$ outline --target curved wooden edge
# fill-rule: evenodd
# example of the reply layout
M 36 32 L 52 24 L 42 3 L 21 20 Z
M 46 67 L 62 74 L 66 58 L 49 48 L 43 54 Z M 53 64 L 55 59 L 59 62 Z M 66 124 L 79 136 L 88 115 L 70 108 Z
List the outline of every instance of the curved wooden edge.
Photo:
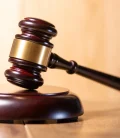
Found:
M 49 95 L 40 94 L 37 92 L 31 92 L 31 93 L 25 90 L 25 91 L 20 92 L 16 91 L 16 93 L 6 94 L 0 94 L 0 120 L 34 120 L 38 119 L 43 120 L 55 119 L 56 120 L 61 119 L 65 119 L 77 117 L 83 114 L 83 108 L 81 102 L 78 97 L 73 94 L 69 93 L 67 92 L 69 91 L 63 91 L 63 89 L 61 93 L 59 89 L 58 94 L 52 95 L 52 93 L 49 97 Z M 25 92 L 24 94 L 22 93 Z M 66 88 L 65 90 L 67 90 Z
M 39 119 L 43 120 L 50 119 L 60 119 L 71 118 L 76 117 L 83 114 L 83 109 L 80 100 L 75 96 L 71 94 L 67 94 L 69 95 L 50 96 L 36 95 L 17 95 L 10 95 L 6 96 L 0 95 L 0 119 L 3 120 L 7 120 L 32 119 Z

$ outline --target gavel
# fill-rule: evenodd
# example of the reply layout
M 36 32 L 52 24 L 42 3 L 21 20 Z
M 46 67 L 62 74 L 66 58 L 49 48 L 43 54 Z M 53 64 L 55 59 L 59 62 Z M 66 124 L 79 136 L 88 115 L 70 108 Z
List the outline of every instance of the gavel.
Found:
M 12 67 L 11 67 L 5 71 L 5 75 L 7 79 L 9 82 L 18 86 L 29 89 L 37 89 L 38 87 L 43 85 L 44 81 L 41 76 L 40 74 L 41 72 L 45 72 L 47 71 L 47 67 L 54 69 L 56 68 L 66 70 L 68 74 L 72 74 L 77 73 L 75 74 L 81 75 L 87 78 L 95 81 L 113 88 L 120 90 L 120 78 L 115 76 L 114 76 L 98 71 L 85 67 L 78 65 L 74 60 L 68 61 L 64 59 L 56 54 L 51 52 L 53 47 L 53 44 L 49 42 L 51 38 L 57 35 L 57 30 L 56 30 L 54 25 L 46 21 L 40 19 L 27 17 L 29 18 L 25 18 L 19 22 L 19 27 L 21 27 L 22 34 L 19 34 L 15 35 L 15 37 L 10 53 L 9 58 L 9 62 L 13 63 L 12 64 Z

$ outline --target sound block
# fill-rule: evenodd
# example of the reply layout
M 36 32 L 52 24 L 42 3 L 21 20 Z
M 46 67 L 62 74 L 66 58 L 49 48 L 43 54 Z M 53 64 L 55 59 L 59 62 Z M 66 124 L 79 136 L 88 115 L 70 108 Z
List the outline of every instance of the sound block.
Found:
M 52 120 L 71 119 L 71 120 L 83 114 L 83 108 L 80 99 L 75 95 L 65 88 L 53 86 L 43 86 L 39 88 L 36 90 L 26 90 L 22 88 L 9 84 L 5 84 L 7 85 L 0 85 L 0 120 L 50 120 L 48 119 Z

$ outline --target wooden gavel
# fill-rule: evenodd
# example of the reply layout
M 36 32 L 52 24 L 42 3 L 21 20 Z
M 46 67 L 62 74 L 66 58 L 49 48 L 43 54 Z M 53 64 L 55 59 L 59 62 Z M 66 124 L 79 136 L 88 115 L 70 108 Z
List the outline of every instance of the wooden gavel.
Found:
M 116 89 L 120 90 L 120 78 L 118 77 L 107 74 L 88 68 L 79 65 L 74 61 L 67 61 L 56 54 L 52 53 L 51 51 L 53 47 L 53 44 L 48 41 L 53 37 L 56 36 L 57 32 L 54 25 L 50 23 L 40 19 L 34 18 L 26 18 L 18 23 L 20 28 L 21 26 L 22 34 L 17 34 L 14 39 L 10 54 L 9 62 L 13 63 L 13 64 L 11 68 L 5 71 L 5 75 L 8 81 L 16 85 L 29 89 L 36 89 L 40 86 L 42 86 L 44 82 L 40 74 L 43 71 L 47 71 L 47 67 L 52 68 L 57 68 L 62 69 L 67 71 L 67 73 L 71 74 L 75 73 L 96 81 L 97 82 L 98 82 Z

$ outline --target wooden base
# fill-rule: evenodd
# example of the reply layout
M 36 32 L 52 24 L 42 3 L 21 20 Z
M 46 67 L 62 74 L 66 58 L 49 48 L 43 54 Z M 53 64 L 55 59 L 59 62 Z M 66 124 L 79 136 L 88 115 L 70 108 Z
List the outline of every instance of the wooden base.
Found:
M 33 90 L 27 90 L 11 85 L 0 85 L 0 120 L 46 120 L 52 119 L 55 120 L 60 120 L 77 118 L 79 116 L 83 114 L 83 108 L 81 103 L 78 97 L 73 94 L 69 92 L 69 90 L 64 88 L 52 86 L 44 86 L 40 87 L 37 91 Z

